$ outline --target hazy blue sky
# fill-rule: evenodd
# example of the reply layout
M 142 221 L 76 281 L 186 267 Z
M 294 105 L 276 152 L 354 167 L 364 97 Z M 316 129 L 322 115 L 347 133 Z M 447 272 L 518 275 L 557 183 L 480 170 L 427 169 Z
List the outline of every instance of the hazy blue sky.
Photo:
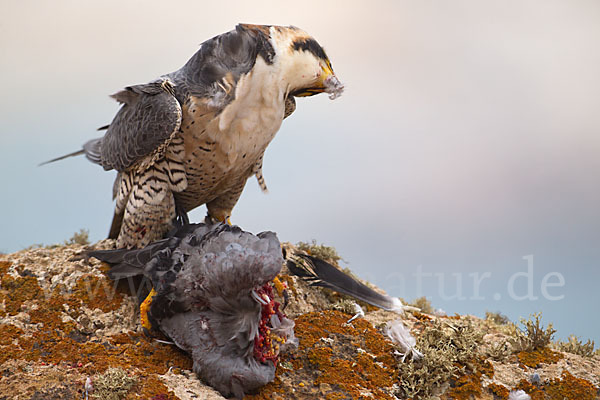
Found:
M 80 157 L 39 168 L 37 163 L 79 148 L 82 143 L 98 135 L 95 129 L 110 122 L 119 106 L 107 96 L 127 85 L 146 82 L 182 66 L 204 40 L 233 28 L 237 22 L 296 25 L 311 33 L 327 50 L 339 78 L 346 83 L 347 91 L 335 102 L 323 96 L 299 100 L 297 112 L 286 121 L 265 155 L 264 174 L 271 193 L 263 196 L 254 180 L 250 180 L 231 220 L 249 231 L 274 230 L 283 241 L 315 240 L 335 246 L 354 271 L 397 296 L 409 299 L 424 294 L 445 311 L 483 315 L 486 310 L 500 310 L 514 320 L 541 309 L 545 321 L 553 321 L 561 338 L 573 333 L 600 343 L 600 289 L 600 2 L 591 1 L 378 1 L 362 2 L 306 1 L 290 3 L 173 1 L 55 1 L 3 1 L 0 7 L 0 75 L 3 81 L 0 102 L 0 150 L 2 227 L 0 231 L 0 251 L 11 252 L 36 243 L 59 243 L 81 228 L 89 229 L 93 241 L 106 237 L 112 216 L 111 188 L 114 176 Z M 523 300 L 529 287 L 524 274 L 530 267 L 532 296 Z M 191 213 L 192 220 L 204 218 L 204 208 Z

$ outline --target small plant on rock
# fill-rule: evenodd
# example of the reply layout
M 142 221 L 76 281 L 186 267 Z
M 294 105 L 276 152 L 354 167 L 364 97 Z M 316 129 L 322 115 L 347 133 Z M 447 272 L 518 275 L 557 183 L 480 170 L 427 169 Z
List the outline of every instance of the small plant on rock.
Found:
M 594 354 L 594 341 L 589 340 L 584 344 L 578 337 L 574 335 L 570 335 L 567 342 L 558 341 L 556 346 L 558 350 L 586 357 L 592 357 Z
M 515 338 L 511 341 L 516 351 L 531 351 L 541 349 L 547 347 L 552 341 L 552 337 L 556 331 L 550 322 L 545 329 L 541 323 L 541 312 L 530 315 L 529 319 L 520 318 L 524 329 L 516 329 L 515 334 Z

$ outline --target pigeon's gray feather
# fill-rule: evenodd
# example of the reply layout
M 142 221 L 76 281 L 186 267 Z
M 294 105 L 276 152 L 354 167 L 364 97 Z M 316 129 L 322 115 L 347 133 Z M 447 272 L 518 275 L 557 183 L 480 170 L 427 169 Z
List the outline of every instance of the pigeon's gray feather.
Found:
M 324 287 L 340 293 L 345 294 L 372 305 L 390 311 L 401 311 L 402 306 L 399 300 L 377 292 L 330 264 L 319 258 L 297 252 L 294 256 L 288 257 L 287 266 L 290 272 L 306 281 L 312 286 Z

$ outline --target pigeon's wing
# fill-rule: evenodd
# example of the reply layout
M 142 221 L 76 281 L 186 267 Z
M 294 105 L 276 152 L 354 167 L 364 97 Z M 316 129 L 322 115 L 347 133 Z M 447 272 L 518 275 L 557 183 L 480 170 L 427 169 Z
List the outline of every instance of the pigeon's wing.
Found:
M 160 252 L 166 249 L 171 249 L 176 247 L 181 239 L 173 237 L 157 241 L 141 249 L 126 249 L 104 250 L 94 250 L 86 252 L 88 256 L 96 258 L 101 261 L 111 264 L 111 268 L 108 272 L 108 276 L 114 280 L 140 275 L 149 275 L 146 267 Z
M 93 162 L 100 164 L 107 170 L 113 169 L 120 171 L 126 170 L 147 157 L 156 153 L 156 159 L 163 152 L 180 128 L 182 116 L 181 106 L 175 96 L 173 84 L 167 79 L 162 79 L 154 82 L 127 87 L 111 96 L 123 105 L 109 126 L 104 137 L 87 142 L 84 146 L 86 157 Z
M 171 253 L 176 249 L 180 248 L 184 252 L 188 249 L 195 246 L 204 235 L 211 230 L 212 226 L 200 223 L 201 224 L 186 224 L 170 232 L 165 239 L 156 241 L 141 249 L 127 249 L 97 250 L 87 251 L 87 256 L 96 258 L 101 261 L 111 264 L 111 268 L 108 274 L 110 278 L 115 280 L 139 275 L 146 275 L 149 279 L 154 280 L 157 270 L 163 271 L 168 270 L 172 267 L 173 261 L 170 257 Z
M 380 308 L 390 311 L 400 311 L 402 306 L 399 300 L 379 293 L 353 278 L 332 265 L 318 258 L 304 254 L 298 253 L 288 258 L 287 265 L 290 272 L 306 281 L 312 286 L 324 287 L 355 298 Z

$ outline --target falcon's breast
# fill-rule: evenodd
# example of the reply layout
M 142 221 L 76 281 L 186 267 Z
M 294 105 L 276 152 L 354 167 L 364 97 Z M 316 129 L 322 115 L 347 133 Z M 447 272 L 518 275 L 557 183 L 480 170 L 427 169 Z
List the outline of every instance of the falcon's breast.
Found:
M 185 149 L 184 158 L 188 183 L 187 191 L 178 195 L 184 208 L 189 209 L 211 201 L 221 193 L 231 190 L 256 172 L 260 166 L 264 152 L 280 127 L 286 110 L 285 93 L 276 82 L 277 78 L 272 71 L 273 66 L 266 64 L 262 59 L 258 59 L 253 69 L 247 74 L 241 77 L 236 84 L 227 76 L 223 78 L 222 85 L 236 91 L 234 99 L 221 110 L 214 110 L 209 99 L 190 95 L 182 107 L 183 117 L 181 129 Z

